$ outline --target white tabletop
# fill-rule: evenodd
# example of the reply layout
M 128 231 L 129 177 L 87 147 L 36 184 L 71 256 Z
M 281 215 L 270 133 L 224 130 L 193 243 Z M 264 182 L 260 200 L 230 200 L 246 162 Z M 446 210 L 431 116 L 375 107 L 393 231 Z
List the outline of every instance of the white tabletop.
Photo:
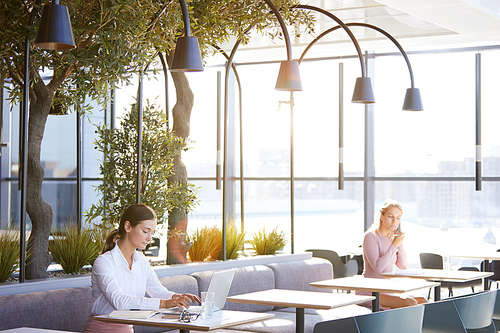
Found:
M 318 309 L 331 309 L 339 307 L 371 301 L 375 297 L 349 294 L 331 293 L 293 290 L 275 289 L 261 291 L 228 297 L 227 300 L 232 302 L 239 303 L 269 305 L 287 307 Z
M 486 251 L 477 252 L 471 251 L 467 251 L 467 253 L 454 253 L 450 254 L 451 257 L 455 257 L 468 258 L 475 259 L 494 260 L 500 260 L 500 252 Z
M 163 319 L 161 313 L 152 317 L 146 319 L 126 318 L 110 318 L 106 315 L 100 316 L 95 316 L 94 319 L 109 322 L 134 325 L 150 326 L 157 327 L 177 329 L 188 330 L 208 331 L 232 326 L 260 321 L 273 318 L 275 314 L 253 312 L 235 311 L 224 310 L 220 311 L 214 312 L 213 317 L 209 319 L 200 318 L 193 322 L 188 323 L 180 322 L 174 318 Z
M 436 281 L 459 282 L 465 282 L 478 279 L 484 278 L 493 275 L 493 273 L 489 272 L 470 271 L 460 270 L 450 270 L 428 269 L 417 269 L 415 270 L 401 270 L 395 271 L 391 273 L 382 273 L 381 275 L 389 277 L 409 278 L 429 280 Z
M 346 290 L 355 290 L 372 292 L 393 293 L 404 293 L 421 289 L 434 287 L 440 284 L 439 283 L 419 280 L 401 279 L 366 278 L 360 275 L 355 275 L 357 276 L 338 278 L 310 283 L 311 286 L 322 288 Z

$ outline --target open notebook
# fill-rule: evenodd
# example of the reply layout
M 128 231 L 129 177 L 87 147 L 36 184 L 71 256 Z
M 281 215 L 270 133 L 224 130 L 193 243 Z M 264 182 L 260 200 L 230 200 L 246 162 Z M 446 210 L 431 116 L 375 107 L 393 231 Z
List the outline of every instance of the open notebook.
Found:
M 153 310 L 115 310 L 109 314 L 110 319 L 111 318 L 128 318 L 145 319 L 153 316 L 158 313 L 157 311 Z
M 219 311 L 224 307 L 232 282 L 235 273 L 234 269 L 226 270 L 213 273 L 210 282 L 207 292 L 214 292 L 214 307 L 213 311 Z M 162 310 L 161 309 L 161 313 L 170 314 L 179 313 L 183 310 L 178 307 Z M 190 306 L 186 311 L 193 312 L 200 312 L 202 307 L 200 306 Z

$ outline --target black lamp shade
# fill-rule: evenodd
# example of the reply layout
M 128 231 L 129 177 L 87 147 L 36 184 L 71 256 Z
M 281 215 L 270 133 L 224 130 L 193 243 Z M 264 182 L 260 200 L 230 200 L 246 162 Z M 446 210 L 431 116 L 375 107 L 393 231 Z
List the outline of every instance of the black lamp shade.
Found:
M 287 91 L 303 91 L 302 87 L 299 68 L 299 63 L 296 61 L 292 61 L 286 60 L 288 61 L 282 61 L 281 64 L 275 88 L 276 90 Z
M 360 103 L 369 104 L 375 102 L 373 92 L 371 81 L 370 77 L 358 77 L 356 81 L 355 88 L 352 99 L 352 103 Z
M 404 111 L 423 111 L 423 108 L 419 89 L 417 88 L 408 88 L 406 92 L 403 108 Z
M 43 6 L 41 20 L 35 41 L 35 45 L 43 49 L 54 50 L 59 50 L 72 49 L 76 47 L 72 30 L 68 9 L 66 6 L 57 4 L 50 3 Z
M 203 71 L 204 69 L 200 50 L 197 38 L 190 36 L 185 36 L 183 37 L 179 37 L 177 41 L 174 57 L 171 69 L 171 71 L 176 72 L 190 72 Z

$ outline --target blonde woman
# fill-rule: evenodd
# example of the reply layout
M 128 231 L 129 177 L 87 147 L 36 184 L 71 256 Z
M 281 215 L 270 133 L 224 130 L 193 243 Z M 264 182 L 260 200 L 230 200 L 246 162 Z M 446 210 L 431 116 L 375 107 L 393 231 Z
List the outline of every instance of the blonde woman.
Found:
M 138 309 L 154 309 L 175 307 L 188 308 L 190 303 L 196 302 L 201 303 L 200 297 L 190 294 L 176 294 L 163 286 L 144 255 L 136 249 L 144 250 L 151 241 L 157 225 L 157 218 L 155 212 L 148 206 L 141 204 L 137 204 L 129 207 L 125 210 L 121 218 L 119 228 L 110 232 L 103 247 L 103 251 L 95 261 L 92 271 L 92 294 L 94 301 L 90 317 L 84 330 L 87 333 L 113 332 L 118 333 L 133 333 L 133 325 L 128 325 L 102 322 L 94 319 L 93 316 L 110 314 L 113 310 Z M 145 298 L 146 293 L 150 296 Z
M 385 278 L 380 274 L 392 272 L 394 265 L 401 269 L 407 269 L 408 262 L 405 250 L 403 245 L 405 237 L 405 232 L 398 232 L 398 228 L 400 224 L 403 213 L 403 209 L 400 203 L 394 200 L 388 199 L 384 203 L 380 209 L 380 216 L 366 232 L 364 236 L 363 247 L 364 270 L 363 275 L 369 278 Z M 407 297 L 398 295 L 386 294 L 380 293 L 380 303 L 381 307 L 390 308 L 397 308 L 427 303 L 427 300 L 423 297 Z

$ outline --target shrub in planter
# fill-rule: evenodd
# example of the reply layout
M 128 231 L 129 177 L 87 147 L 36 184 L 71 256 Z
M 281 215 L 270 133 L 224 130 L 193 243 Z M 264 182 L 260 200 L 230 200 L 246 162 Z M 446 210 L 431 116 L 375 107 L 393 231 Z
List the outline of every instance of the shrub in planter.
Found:
M 196 229 L 192 234 L 188 235 L 188 241 L 191 243 L 191 247 L 189 251 L 189 259 L 192 261 L 200 261 L 221 260 L 223 259 L 222 246 L 222 231 L 219 227 L 204 227 L 200 229 Z M 226 259 L 235 259 L 239 256 L 239 252 L 243 250 L 245 233 L 241 232 L 236 228 L 235 224 L 231 221 L 228 225 L 226 232 Z
M 94 231 L 86 229 L 80 232 L 76 226 L 72 225 L 64 228 L 61 236 L 55 236 L 53 240 L 49 242 L 49 250 L 53 257 L 55 262 L 61 265 L 64 272 L 68 274 L 76 274 L 82 269 L 84 265 L 91 264 L 94 262 L 102 248 L 102 243 L 98 234 Z
M 276 253 L 280 249 L 286 245 L 287 241 L 285 235 L 283 231 L 279 233 L 277 227 L 272 230 L 271 232 L 267 233 L 264 226 L 264 228 L 256 233 L 253 233 L 253 238 L 250 242 L 253 248 L 258 255 L 271 255 Z
M 191 243 L 191 247 L 188 253 L 189 260 L 193 262 L 196 261 L 205 261 L 214 260 L 218 257 L 221 250 L 221 237 L 220 230 L 216 227 L 206 227 L 196 229 L 195 231 L 189 234 L 187 238 L 188 242 Z
M 19 234 L 11 230 L 9 230 L 3 234 L 0 234 L 0 283 L 6 281 L 15 271 L 19 266 L 19 255 L 20 251 L 19 238 Z
M 235 225 L 234 221 L 232 221 L 227 225 L 226 236 L 226 259 L 236 259 L 239 255 L 240 251 L 242 251 L 244 246 L 245 237 L 245 233 L 238 230 Z M 221 250 L 218 257 L 219 261 L 223 259 L 223 254 Z M 222 244 L 222 231 L 219 232 L 221 238 L 220 243 Z M 221 249 L 222 251 L 222 245 Z

